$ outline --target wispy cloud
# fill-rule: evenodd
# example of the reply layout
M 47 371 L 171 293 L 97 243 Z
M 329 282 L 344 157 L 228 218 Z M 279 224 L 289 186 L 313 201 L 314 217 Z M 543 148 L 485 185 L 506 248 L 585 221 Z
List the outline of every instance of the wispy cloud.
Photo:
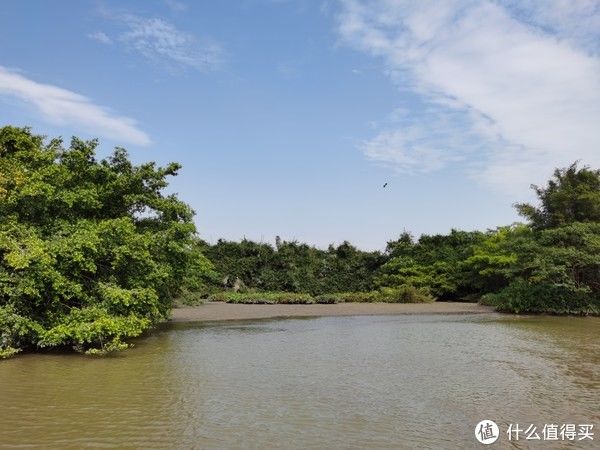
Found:
M 155 17 L 145 17 L 137 15 L 124 13 L 118 13 L 102 7 L 99 12 L 102 17 L 114 23 L 113 32 L 109 35 L 105 33 L 94 33 L 87 36 L 98 41 L 120 43 L 125 48 L 140 55 L 147 60 L 173 71 L 186 68 L 204 72 L 208 72 L 216 69 L 222 65 L 224 54 L 222 46 L 211 37 L 199 37 L 191 33 L 179 29 L 171 23 L 161 18 Z M 171 9 L 182 10 L 186 6 L 179 2 L 172 2 Z
M 99 31 L 93 33 L 89 33 L 87 36 L 91 39 L 104 44 L 111 44 L 112 40 L 108 37 L 108 35 L 103 32 Z
M 341 0 L 338 28 L 342 40 L 355 48 L 382 59 L 386 73 L 406 96 L 417 96 L 428 111 L 425 115 L 413 111 L 401 122 L 389 127 L 362 146 L 369 157 L 392 165 L 400 170 L 433 170 L 458 160 L 469 160 L 470 168 L 481 179 L 505 189 L 520 190 L 532 181 L 547 176 L 554 166 L 567 164 L 576 159 L 600 166 L 600 65 L 598 41 L 600 13 L 599 3 L 585 0 L 577 2 L 491 1 L 449 0 L 445 2 L 388 0 L 364 2 L 359 0 Z
M 138 145 L 147 145 L 151 142 L 149 136 L 137 127 L 136 122 L 132 119 L 116 115 L 104 107 L 96 105 L 86 97 L 71 91 L 55 86 L 34 81 L 15 71 L 0 66 L 0 96 L 11 96 L 34 107 L 45 120 L 55 125 L 68 126 L 102 136 L 110 137 L 115 140 Z
M 375 137 L 361 144 L 361 148 L 367 157 L 390 166 L 395 170 L 402 173 L 419 172 L 430 172 L 441 169 L 448 164 L 464 161 L 474 153 L 482 153 L 486 151 L 481 145 L 478 132 L 461 113 L 455 112 L 441 111 L 440 105 L 420 105 L 419 109 L 412 111 L 401 108 L 396 109 L 383 124 L 376 124 L 375 128 L 384 128 Z
M 556 34 L 561 38 L 573 42 L 577 46 L 597 55 L 600 49 L 598 45 L 600 41 L 600 3 L 596 0 L 553 0 L 552 2 L 535 0 L 503 0 L 502 3 L 505 7 L 507 12 L 512 16 L 544 31 Z
M 119 40 L 148 59 L 158 63 L 177 66 L 191 67 L 200 71 L 208 71 L 220 66 L 222 59 L 222 49 L 217 43 L 208 39 L 200 40 L 193 35 L 180 30 L 170 23 L 158 18 L 147 18 L 131 15 L 125 15 L 120 18 L 129 29 L 118 36 Z

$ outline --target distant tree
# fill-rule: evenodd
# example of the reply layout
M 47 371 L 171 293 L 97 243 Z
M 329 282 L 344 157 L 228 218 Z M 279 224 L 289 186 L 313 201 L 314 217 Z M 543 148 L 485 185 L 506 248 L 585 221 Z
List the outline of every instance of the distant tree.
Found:
M 515 205 L 519 212 L 530 221 L 531 230 L 522 226 L 500 230 L 475 249 L 475 254 L 468 261 L 471 268 L 476 268 L 479 278 L 488 294 L 484 300 L 505 311 L 518 312 L 537 312 L 595 314 L 600 314 L 600 171 L 587 167 L 579 168 L 576 163 L 564 169 L 556 169 L 553 176 L 544 188 L 533 186 L 540 201 L 538 208 L 527 203 Z
M 495 269 L 491 266 L 492 272 L 504 274 L 509 282 L 505 288 L 486 297 L 486 301 L 505 311 L 521 313 L 526 312 L 539 312 L 579 314 L 600 314 L 600 223 L 575 222 L 561 227 L 550 228 L 518 237 L 513 234 L 513 241 L 507 245 L 512 249 L 512 261 L 506 266 Z M 500 261 L 504 258 L 499 254 Z
M 398 239 L 392 241 L 388 241 L 386 247 L 386 254 L 391 258 L 398 256 L 405 256 L 412 251 L 415 244 L 415 240 L 412 234 L 407 231 L 403 231 L 403 232 Z
M 239 242 L 220 240 L 215 244 L 204 249 L 204 253 L 213 263 L 216 271 L 222 280 L 221 287 L 231 288 L 234 280 L 239 279 L 245 288 L 267 291 L 303 292 L 316 295 L 341 291 L 354 291 L 369 290 L 373 288 L 373 277 L 386 258 L 379 252 L 367 252 L 359 250 L 346 241 L 336 247 L 332 245 L 326 250 L 295 241 L 285 241 L 277 236 L 275 247 L 264 243 L 256 243 L 245 239 Z
M 487 232 L 482 240 L 473 246 L 472 253 L 463 263 L 463 277 L 468 280 L 474 291 L 479 294 L 493 293 L 507 286 L 514 277 L 518 275 L 522 269 L 519 259 L 524 253 L 530 253 L 532 247 L 537 248 L 531 228 L 527 225 L 521 224 L 515 224 L 511 226 L 500 227 Z
M 476 292 L 471 284 L 472 280 L 464 275 L 464 263 L 472 254 L 474 245 L 481 241 L 484 236 L 482 232 L 469 232 L 453 230 L 447 235 L 422 235 L 416 243 L 410 233 L 405 232 L 395 241 L 388 242 L 386 252 L 389 257 L 388 261 L 378 270 L 375 280 L 376 286 L 396 287 L 406 285 L 427 290 L 435 297 L 444 299 L 465 297 Z
M 579 169 L 577 162 L 568 167 L 555 170 L 553 177 L 548 182 L 546 187 L 532 186 L 540 202 L 538 207 L 525 203 L 517 204 L 516 208 L 521 215 L 529 220 L 534 229 L 543 229 L 557 227 L 576 222 L 600 222 L 600 170 L 593 170 L 586 166 Z

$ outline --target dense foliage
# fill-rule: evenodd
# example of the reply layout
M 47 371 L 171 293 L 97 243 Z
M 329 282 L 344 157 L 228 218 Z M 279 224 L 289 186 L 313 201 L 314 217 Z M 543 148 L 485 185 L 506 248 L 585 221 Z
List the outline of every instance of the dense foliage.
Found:
M 126 339 L 137 335 L 169 315 L 172 299 L 180 295 L 188 280 L 198 280 L 210 273 L 210 263 L 198 253 L 191 209 L 173 195 L 163 195 L 167 177 L 177 174 L 180 165 L 172 164 L 160 169 L 153 162 L 136 166 L 129 161 L 126 151 L 119 148 L 107 159 L 97 160 L 95 154 L 96 142 L 73 139 L 66 149 L 58 139 L 46 142 L 26 129 L 0 127 L 0 356 L 7 356 L 27 347 L 55 347 L 70 346 L 89 353 L 117 350 L 127 346 Z
M 333 295 L 342 302 L 345 295 L 356 294 L 357 298 L 381 298 L 376 292 L 389 288 L 393 290 L 414 288 L 426 298 L 451 299 L 467 297 L 475 292 L 479 292 L 468 268 L 463 262 L 474 253 L 474 245 L 484 240 L 486 234 L 479 232 L 467 232 L 452 230 L 449 235 L 422 235 L 417 242 L 409 233 L 403 233 L 398 240 L 389 242 L 385 252 L 367 252 L 359 250 L 347 242 L 323 250 L 304 244 L 282 241 L 278 238 L 275 246 L 265 243 L 257 243 L 247 240 L 236 242 L 220 240 L 213 246 L 203 242 L 201 251 L 213 263 L 216 273 L 214 289 L 228 289 L 238 292 L 254 294 L 261 291 L 265 295 L 269 292 L 307 293 L 313 296 Z
M 504 266 L 482 264 L 482 272 L 501 280 L 496 287 L 503 286 L 499 289 L 490 289 L 483 300 L 501 310 L 512 312 L 538 312 L 600 314 L 600 223 L 584 222 L 574 222 L 563 226 L 537 231 L 511 230 L 505 243 L 488 256 L 493 259 L 509 259 Z
M 421 235 L 417 241 L 406 231 L 396 240 L 388 242 L 385 252 L 363 252 L 347 243 L 321 250 L 295 242 L 282 242 L 278 239 L 275 246 L 245 240 L 238 242 L 219 241 L 213 246 L 203 243 L 202 250 L 214 264 L 217 275 L 213 289 L 228 289 L 242 293 L 232 297 L 223 294 L 227 301 L 257 301 L 268 296 L 264 291 L 277 291 L 312 294 L 316 301 L 328 302 L 351 301 L 383 301 L 380 292 L 387 289 L 417 292 L 421 299 L 456 300 L 483 301 L 503 311 L 600 314 L 600 171 L 574 165 L 564 169 L 557 169 L 546 187 L 532 186 L 540 201 L 540 205 L 520 204 L 515 207 L 530 223 L 500 227 L 495 230 L 469 232 L 453 230 L 448 235 Z M 286 302 L 285 298 L 275 293 L 271 298 Z
M 379 270 L 375 279 L 377 286 L 384 286 L 393 287 L 401 285 L 409 285 L 427 290 L 438 299 L 453 299 L 466 297 L 476 291 L 473 285 L 474 279 L 466 274 L 467 268 L 463 262 L 473 254 L 474 245 L 484 240 L 484 234 L 480 232 L 469 232 L 453 230 L 447 235 L 422 235 L 416 243 L 409 233 L 404 232 L 398 240 L 388 242 L 386 253 L 388 260 Z
M 600 171 L 574 165 L 564 169 L 557 169 L 545 187 L 532 186 L 540 201 L 539 207 L 529 204 L 517 204 L 518 211 L 530 221 L 530 229 L 511 230 L 506 236 L 504 244 L 491 252 L 498 258 L 500 252 L 511 261 L 503 268 L 494 270 L 489 264 L 483 270 L 495 273 L 504 279 L 504 287 L 485 296 L 484 301 L 496 306 L 501 310 L 516 312 L 587 313 L 600 314 Z
M 374 277 L 378 268 L 386 259 L 378 252 L 363 252 L 346 242 L 336 247 L 332 245 L 326 251 L 304 244 L 283 241 L 277 238 L 275 246 L 265 243 L 257 243 L 247 240 L 236 242 L 220 240 L 214 245 L 203 244 L 202 251 L 213 263 L 216 271 L 220 276 L 219 287 L 247 290 L 298 292 L 305 292 L 313 295 L 345 291 L 368 291 L 374 287 Z
M 552 178 L 548 182 L 546 187 L 532 186 L 540 201 L 539 208 L 529 204 L 517 204 L 516 206 L 521 215 L 528 219 L 534 229 L 556 228 L 578 222 L 600 222 L 600 170 L 591 170 L 586 167 L 580 170 L 575 163 L 564 169 L 556 169 Z

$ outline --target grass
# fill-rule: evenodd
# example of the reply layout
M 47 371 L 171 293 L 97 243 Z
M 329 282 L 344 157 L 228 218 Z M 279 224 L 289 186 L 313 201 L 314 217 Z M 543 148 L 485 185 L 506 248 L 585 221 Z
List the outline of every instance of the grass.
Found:
M 278 304 L 282 303 L 289 304 L 310 304 L 315 303 L 315 299 L 310 294 L 300 293 L 276 292 L 243 292 L 225 291 L 213 294 L 208 297 L 207 301 L 218 301 L 230 303 L 259 304 Z
M 209 295 L 207 301 L 247 304 L 322 304 L 349 303 L 427 303 L 435 301 L 427 292 L 410 286 L 402 286 L 398 288 L 382 288 L 378 290 L 366 292 L 345 292 L 325 294 L 315 296 L 305 293 L 279 292 L 243 292 L 223 291 Z

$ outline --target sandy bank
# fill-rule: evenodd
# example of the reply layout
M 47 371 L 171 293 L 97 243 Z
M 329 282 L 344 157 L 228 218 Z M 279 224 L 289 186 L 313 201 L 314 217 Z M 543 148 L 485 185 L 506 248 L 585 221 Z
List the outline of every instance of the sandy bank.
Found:
M 177 308 L 173 310 L 171 320 L 175 322 L 193 322 L 239 320 L 274 318 L 363 315 L 423 314 L 462 314 L 485 313 L 493 312 L 493 308 L 471 303 L 447 302 L 439 302 L 424 304 L 358 303 L 322 304 L 300 304 L 296 305 L 282 304 L 234 304 L 215 302 L 192 307 Z

